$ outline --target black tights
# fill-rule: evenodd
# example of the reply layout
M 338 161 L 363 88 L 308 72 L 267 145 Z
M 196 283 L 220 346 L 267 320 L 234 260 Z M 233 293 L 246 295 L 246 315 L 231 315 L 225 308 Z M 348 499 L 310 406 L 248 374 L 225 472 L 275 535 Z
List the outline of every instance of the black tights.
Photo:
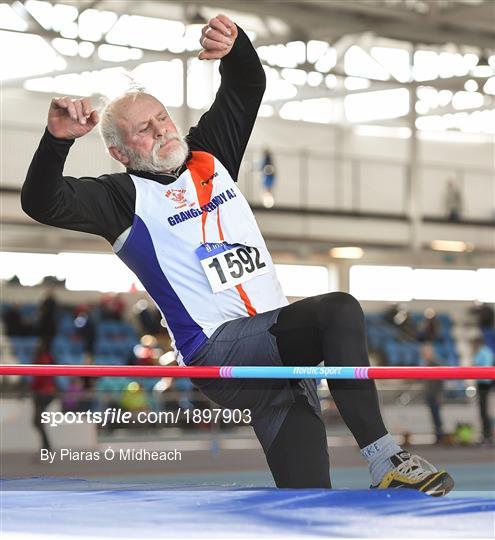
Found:
M 359 303 L 349 294 L 337 292 L 304 299 L 282 308 L 276 323 L 269 330 L 276 338 L 279 352 L 284 366 L 316 366 L 322 361 L 328 366 L 369 366 L 364 316 Z M 278 487 L 330 487 L 328 453 L 324 426 L 304 398 L 299 398 L 291 408 L 281 429 L 266 456 Z M 342 418 L 352 433 L 360 448 L 367 446 L 387 433 L 380 412 L 377 393 L 373 380 L 327 380 L 329 389 Z M 303 457 L 301 447 L 305 448 Z M 283 468 L 282 463 L 288 464 Z

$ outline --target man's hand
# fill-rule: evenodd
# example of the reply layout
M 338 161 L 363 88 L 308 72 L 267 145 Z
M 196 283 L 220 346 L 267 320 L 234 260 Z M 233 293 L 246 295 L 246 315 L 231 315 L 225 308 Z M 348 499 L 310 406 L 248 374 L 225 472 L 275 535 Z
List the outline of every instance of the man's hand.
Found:
M 203 27 L 200 42 L 203 49 L 197 57 L 201 60 L 209 60 L 220 59 L 227 55 L 231 50 L 238 33 L 237 27 L 226 15 L 220 14 L 211 19 L 207 25 Z
M 52 99 L 48 114 L 47 129 L 54 137 L 64 139 L 73 139 L 81 137 L 90 132 L 97 124 L 99 120 L 97 111 L 91 107 L 91 103 L 89 99 L 72 99 L 65 97 Z

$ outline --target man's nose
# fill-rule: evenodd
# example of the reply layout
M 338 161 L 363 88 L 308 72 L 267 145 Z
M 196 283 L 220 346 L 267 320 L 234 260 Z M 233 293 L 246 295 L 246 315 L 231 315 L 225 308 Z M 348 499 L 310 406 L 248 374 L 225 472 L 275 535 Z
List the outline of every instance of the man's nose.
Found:
M 152 118 L 151 120 L 151 124 L 153 129 L 154 137 L 157 138 L 161 138 L 165 135 L 166 131 L 166 127 L 156 120 L 156 119 Z

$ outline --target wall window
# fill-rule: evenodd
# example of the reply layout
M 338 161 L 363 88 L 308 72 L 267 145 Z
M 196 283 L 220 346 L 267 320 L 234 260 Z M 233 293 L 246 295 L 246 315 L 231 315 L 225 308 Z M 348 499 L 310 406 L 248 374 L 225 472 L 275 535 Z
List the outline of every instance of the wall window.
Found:
M 389 301 L 430 300 L 472 301 L 495 302 L 495 270 L 491 269 L 465 270 L 449 269 L 414 269 L 410 267 L 392 266 L 378 266 L 356 265 L 350 268 L 350 292 L 360 300 Z

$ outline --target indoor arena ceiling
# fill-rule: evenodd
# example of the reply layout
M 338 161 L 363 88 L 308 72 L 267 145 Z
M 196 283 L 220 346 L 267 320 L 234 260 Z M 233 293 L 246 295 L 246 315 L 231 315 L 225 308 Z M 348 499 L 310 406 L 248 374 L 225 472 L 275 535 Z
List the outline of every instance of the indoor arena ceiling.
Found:
M 340 0 L 300 0 L 296 1 L 276 0 L 227 0 L 198 2 L 187 0 L 181 2 L 148 0 L 133 3 L 126 0 L 73 1 L 59 0 L 58 3 L 72 4 L 81 9 L 111 10 L 124 13 L 183 20 L 185 9 L 190 13 L 198 12 L 206 18 L 219 11 L 254 15 L 258 20 L 258 25 L 263 28 L 266 41 L 278 42 L 303 37 L 335 41 L 346 35 L 371 31 L 378 36 L 427 45 L 451 43 L 493 49 L 495 41 L 495 5 L 493 0 L 362 0 L 358 1 Z M 281 21 L 285 25 L 277 25 L 276 20 Z

